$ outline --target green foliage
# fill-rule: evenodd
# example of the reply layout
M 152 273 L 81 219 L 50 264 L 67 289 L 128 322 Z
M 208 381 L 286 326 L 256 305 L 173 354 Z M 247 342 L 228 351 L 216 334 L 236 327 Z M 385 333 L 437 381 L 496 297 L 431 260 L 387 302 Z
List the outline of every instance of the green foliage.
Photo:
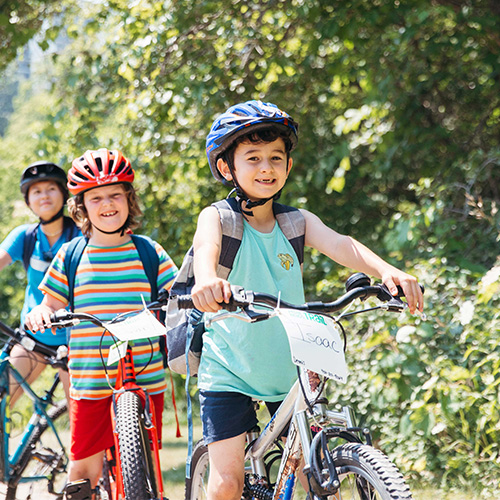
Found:
M 9 0 L 2 2 L 0 9 L 0 72 L 4 69 L 10 61 L 16 58 L 19 49 L 24 47 L 36 34 L 40 32 L 44 20 L 53 16 L 58 12 L 59 3 L 52 0 L 41 1 L 37 0 L 29 0 L 15 1 Z M 48 40 L 53 39 L 58 30 L 52 29 L 47 34 L 47 39 L 41 42 L 42 48 L 47 48 Z
M 227 192 L 212 181 L 204 151 L 205 137 L 215 116 L 235 102 L 255 98 L 273 102 L 290 113 L 300 123 L 300 143 L 294 154 L 294 167 L 282 201 L 309 209 L 338 232 L 352 234 L 394 264 L 415 273 L 426 286 L 428 320 L 392 318 L 371 313 L 349 325 L 349 332 L 363 331 L 363 339 L 350 335 L 351 380 L 340 396 L 353 402 L 365 422 L 375 427 L 377 440 L 416 481 L 433 481 L 450 487 L 471 484 L 498 491 L 498 314 L 498 257 L 500 185 L 499 4 L 496 0 L 415 0 L 411 2 L 359 0 L 326 3 L 318 0 L 206 1 L 113 0 L 85 4 L 85 12 L 71 2 L 61 2 L 70 44 L 57 55 L 42 80 L 52 84 L 49 95 L 23 93 L 0 148 L 3 157 L 0 168 L 6 176 L 39 156 L 52 158 L 68 168 L 70 160 L 86 150 L 103 146 L 120 148 L 133 160 L 144 209 L 144 232 L 159 240 L 179 264 L 191 242 L 198 211 Z M 308 298 L 334 298 L 349 272 L 313 251 L 306 254 L 305 281 Z M 17 187 L 4 182 L 0 188 L 0 206 L 10 216 Z M 0 290 L 18 290 L 14 275 L 1 273 Z M 7 294 L 1 313 L 9 312 L 17 299 Z M 2 237 L 10 228 L 2 221 Z M 1 218 L 10 224 L 20 218 Z
M 389 319 L 373 312 L 348 325 L 348 356 L 351 373 L 347 387 L 334 389 L 335 398 L 355 406 L 365 425 L 371 426 L 377 441 L 417 483 L 432 481 L 443 487 L 471 485 L 471 477 L 481 478 L 481 487 L 490 492 L 499 491 L 498 459 L 499 382 L 500 352 L 498 333 L 500 329 L 499 294 L 491 295 L 491 286 L 498 287 L 499 266 L 494 267 L 481 279 L 465 269 L 460 273 L 446 265 L 445 259 L 434 259 L 415 268 L 424 283 L 433 283 L 426 291 L 428 317 L 426 321 L 409 318 Z M 363 333 L 362 337 L 355 336 L 356 332 Z
M 4 138 L 0 142 L 0 175 L 3 180 L 0 184 L 0 209 L 2 216 L 2 224 L 0 224 L 0 237 L 2 241 L 13 228 L 21 224 L 37 220 L 26 205 L 19 189 L 19 181 L 22 171 L 27 165 L 41 157 L 37 149 L 37 139 L 38 135 L 45 124 L 46 110 L 51 101 L 50 97 L 44 93 L 32 96 L 28 86 L 22 88 L 20 94 L 16 99 L 16 113 L 12 116 Z M 18 262 L 0 272 L 0 319 L 11 326 L 18 326 L 20 313 L 24 299 L 24 292 L 26 285 L 26 277 L 22 264 Z M 52 160 L 58 162 L 58 155 L 54 155 Z

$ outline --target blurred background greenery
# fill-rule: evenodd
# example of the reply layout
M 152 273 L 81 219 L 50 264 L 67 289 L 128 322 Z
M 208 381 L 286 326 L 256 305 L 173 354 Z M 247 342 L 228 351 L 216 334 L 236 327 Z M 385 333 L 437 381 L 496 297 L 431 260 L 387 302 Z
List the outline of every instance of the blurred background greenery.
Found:
M 31 219 L 18 192 L 19 174 L 28 163 L 45 157 L 68 169 L 72 159 L 89 148 L 119 148 L 133 160 L 144 209 L 143 232 L 160 241 L 178 264 L 190 245 L 199 210 L 228 192 L 212 180 L 204 151 L 205 137 L 215 116 L 232 104 L 249 99 L 269 100 L 291 114 L 300 124 L 300 143 L 294 154 L 294 167 L 281 201 L 311 210 L 337 231 L 356 237 L 389 261 L 417 275 L 426 288 L 427 322 L 408 316 L 393 318 L 374 314 L 347 324 L 351 373 L 347 386 L 335 389 L 335 398 L 352 401 L 364 424 L 372 426 L 377 442 L 416 484 L 500 492 L 500 355 L 499 277 L 500 129 L 500 4 L 495 0 L 328 0 L 169 0 L 68 0 L 54 1 L 22 0 L 0 6 L 0 182 L 1 239 L 17 224 Z M 349 272 L 312 251 L 306 255 L 305 278 L 308 298 L 330 299 L 339 294 Z M 22 267 L 15 264 L 0 274 L 0 319 L 15 325 L 22 301 L 24 281 Z M 182 378 L 174 377 L 182 400 Z

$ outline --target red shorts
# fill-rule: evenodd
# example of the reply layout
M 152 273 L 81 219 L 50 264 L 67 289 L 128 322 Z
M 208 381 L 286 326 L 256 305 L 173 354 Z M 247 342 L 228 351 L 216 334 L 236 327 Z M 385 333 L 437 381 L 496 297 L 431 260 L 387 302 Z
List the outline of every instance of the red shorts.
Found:
M 113 446 L 114 442 L 110 404 L 111 406 L 112 396 L 104 399 L 94 400 L 83 399 L 79 400 L 70 399 L 70 421 L 71 439 L 70 460 L 80 460 L 91 456 Z M 161 444 L 162 415 L 163 409 L 164 393 L 152 395 L 151 396 L 155 409 L 156 422 L 158 437 Z

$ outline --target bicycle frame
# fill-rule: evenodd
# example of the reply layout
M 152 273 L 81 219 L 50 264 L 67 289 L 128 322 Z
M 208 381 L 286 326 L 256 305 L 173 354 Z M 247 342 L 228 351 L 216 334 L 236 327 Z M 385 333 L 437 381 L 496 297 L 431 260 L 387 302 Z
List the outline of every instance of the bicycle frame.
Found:
M 111 412 L 116 452 L 116 465 L 115 469 L 116 479 L 116 496 L 117 500 L 125 498 L 124 484 L 121 472 L 119 437 L 115 427 L 116 421 L 116 411 L 118 399 L 127 391 L 134 391 L 139 397 L 142 405 L 142 409 L 148 435 L 150 441 L 156 475 L 158 492 L 159 498 L 162 499 L 164 494 L 160 463 L 159 458 L 159 450 L 158 437 L 154 405 L 148 393 L 136 383 L 136 375 L 133 360 L 132 350 L 129 344 L 125 357 L 120 360 L 118 370 L 116 386 L 113 392 L 113 403 L 111 406 Z
M 341 342 L 339 332 L 345 336 L 345 331 L 332 330 L 326 322 L 320 322 L 304 313 L 329 315 L 334 312 L 341 311 L 358 298 L 377 297 L 381 305 L 340 315 L 332 320 L 338 324 L 340 318 L 376 309 L 399 312 L 407 308 L 400 296 L 393 296 L 384 285 L 371 286 L 369 278 L 359 272 L 348 280 L 346 293 L 333 302 L 313 302 L 295 305 L 280 301 L 279 297 L 245 290 L 241 287 L 232 285 L 232 301 L 227 308 L 211 317 L 211 323 L 232 317 L 251 323 L 267 319 L 279 313 L 280 308 L 302 311 L 302 315 L 291 315 L 291 329 L 287 329 L 287 319 L 283 322 L 289 336 L 293 361 L 299 367 L 299 377 L 262 432 L 254 429 L 246 433 L 247 445 L 244 460 L 251 465 L 245 467 L 245 480 L 242 498 L 258 498 L 262 500 L 289 500 L 294 494 L 298 475 L 303 472 L 307 477 L 308 484 L 303 483 L 309 497 L 326 498 L 344 498 L 343 492 L 347 491 L 347 498 L 382 498 L 386 499 L 411 498 L 411 493 L 400 471 L 382 452 L 373 447 L 369 429 L 356 427 L 353 410 L 345 405 L 340 412 L 327 408 L 328 401 L 321 397 L 327 378 L 345 380 L 346 370 L 341 352 L 333 349 L 336 354 L 333 360 L 328 350 L 326 357 L 324 351 Z M 208 448 L 201 440 L 196 446 L 190 473 L 186 478 L 186 499 L 197 500 L 207 495 L 206 474 L 210 467 Z M 176 296 L 179 308 L 193 307 L 192 296 Z M 279 442 L 287 423 L 289 425 L 285 446 Z M 311 333 L 320 325 L 325 337 L 314 337 Z M 304 350 L 304 358 L 293 356 L 293 347 L 299 352 Z M 279 470 L 276 478 L 272 466 L 279 460 Z M 334 363 L 337 371 L 328 369 L 328 363 Z M 306 348 L 296 341 L 312 344 Z M 299 321 L 293 321 L 293 316 L 298 317 Z M 320 373 L 327 376 L 321 380 Z
M 15 471 L 23 454 L 27 447 L 31 437 L 41 419 L 46 419 L 48 425 L 51 429 L 60 447 L 64 450 L 64 446 L 58 433 L 46 409 L 53 404 L 54 393 L 60 382 L 57 372 L 50 388 L 43 397 L 37 395 L 25 379 L 9 362 L 9 355 L 13 345 L 9 340 L 0 353 L 0 392 L 1 396 L 0 407 L 0 417 L 3 427 L 3 442 L 0 442 L 2 458 L 0 464 L 4 467 L 0 470 L 3 482 L 8 482 L 16 477 Z M 20 441 L 15 450 L 9 454 L 9 445 L 11 424 L 10 411 L 10 399 L 9 386 L 10 374 L 32 401 L 34 406 L 34 412 L 21 437 Z M 30 477 L 20 477 L 18 482 L 30 482 L 49 479 L 45 476 L 34 476 Z M 65 453 L 64 467 L 68 466 L 68 458 Z
M 310 425 L 306 413 L 307 405 L 301 390 L 299 380 L 297 380 L 276 412 L 259 435 L 255 432 L 247 434 L 248 447 L 246 453 L 245 459 L 250 461 L 252 472 L 262 477 L 266 477 L 266 471 L 263 458 L 265 454 L 279 437 L 286 425 L 290 423 L 287 439 L 284 448 L 273 496 L 274 499 L 293 498 L 294 491 L 296 486 L 296 475 L 299 464 L 306 474 L 310 469 L 310 459 L 312 435 Z M 349 430 L 357 430 L 352 409 L 347 406 L 338 411 L 327 410 L 325 404 L 318 404 L 319 408 L 315 408 L 316 415 L 321 423 L 328 423 Z

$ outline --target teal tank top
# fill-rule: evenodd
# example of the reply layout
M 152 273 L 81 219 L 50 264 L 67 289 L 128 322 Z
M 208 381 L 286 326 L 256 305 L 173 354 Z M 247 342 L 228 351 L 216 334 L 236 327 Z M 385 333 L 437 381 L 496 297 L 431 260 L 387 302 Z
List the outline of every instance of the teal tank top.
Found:
M 241 393 L 257 399 L 271 402 L 282 401 L 297 378 L 297 370 L 291 359 L 289 344 L 284 328 L 278 318 L 251 324 L 230 318 L 212 325 L 205 334 L 202 355 L 198 375 L 198 388 L 208 391 L 225 391 Z M 244 221 L 243 238 L 228 279 L 231 284 L 240 285 L 249 290 L 277 295 L 281 292 L 281 299 L 291 303 L 299 304 L 304 302 L 304 295 L 301 268 L 294 250 L 276 222 L 272 233 L 261 233 Z

